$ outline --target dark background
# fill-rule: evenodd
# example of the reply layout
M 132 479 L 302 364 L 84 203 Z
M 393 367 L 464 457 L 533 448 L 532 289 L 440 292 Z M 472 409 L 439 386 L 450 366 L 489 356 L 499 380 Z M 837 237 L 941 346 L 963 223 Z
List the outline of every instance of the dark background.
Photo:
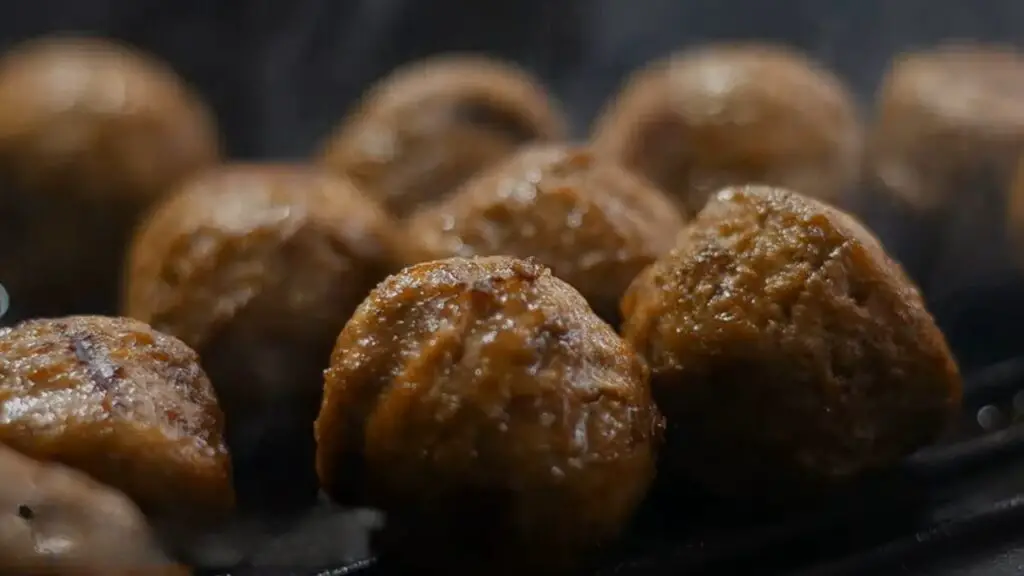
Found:
M 952 39 L 976 39 L 1024 44 L 1024 0 L 87 0 L 7 0 L 0 31 L 3 46 L 40 34 L 58 31 L 89 32 L 128 40 L 165 58 L 204 93 L 216 109 L 231 154 L 237 158 L 296 157 L 307 154 L 369 84 L 402 62 L 437 52 L 461 50 L 483 51 L 515 60 L 538 73 L 565 103 L 578 135 L 629 70 L 674 49 L 713 40 L 741 38 L 781 41 L 809 51 L 843 75 L 866 103 L 889 57 L 898 51 Z

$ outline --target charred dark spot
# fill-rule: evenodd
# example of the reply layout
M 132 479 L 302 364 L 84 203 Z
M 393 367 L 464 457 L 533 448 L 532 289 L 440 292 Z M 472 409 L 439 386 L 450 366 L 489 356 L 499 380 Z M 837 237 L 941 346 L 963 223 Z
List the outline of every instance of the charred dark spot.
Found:
M 122 375 L 123 371 L 121 367 L 115 366 L 105 352 L 98 346 L 89 334 L 71 334 L 70 338 L 76 359 L 85 365 L 87 374 L 92 382 L 97 388 L 106 392 L 113 390 L 116 378 Z
M 467 102 L 455 107 L 455 118 L 460 121 L 507 136 L 516 143 L 523 143 L 536 139 L 539 135 L 528 120 L 511 110 L 499 108 L 489 104 L 480 102 Z
M 32 520 L 34 517 L 34 512 L 32 508 L 27 505 L 22 504 L 18 508 L 18 516 L 26 520 Z

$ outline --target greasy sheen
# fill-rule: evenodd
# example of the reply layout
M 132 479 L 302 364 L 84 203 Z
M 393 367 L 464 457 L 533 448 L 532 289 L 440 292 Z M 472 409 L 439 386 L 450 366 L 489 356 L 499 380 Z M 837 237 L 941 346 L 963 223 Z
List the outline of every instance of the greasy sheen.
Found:
M 827 488 L 887 464 L 937 438 L 960 408 L 961 380 L 946 344 L 917 291 L 868 231 L 846 214 L 793 192 L 765 187 L 740 187 L 720 191 L 682 234 L 677 248 L 640 275 L 623 299 L 624 335 L 649 362 L 656 401 L 668 420 L 669 434 L 665 454 L 670 469 L 678 470 L 727 495 L 786 499 L 804 488 Z
M 907 54 L 896 59 L 885 76 L 877 98 L 877 118 L 870 136 L 869 154 L 871 175 L 897 200 L 916 210 L 933 211 L 956 201 L 958 193 L 977 194 L 979 185 L 995 185 L 1000 193 L 1004 192 L 1018 156 L 1024 148 L 1024 56 L 1007 47 L 976 45 L 950 45 L 927 51 Z
M 132 497 L 146 512 L 173 519 L 217 519 L 233 508 L 230 465 L 222 434 L 222 417 L 210 383 L 198 363 L 198 355 L 178 339 L 156 332 L 143 323 L 123 318 L 83 316 L 26 322 L 0 331 L 0 442 L 39 460 L 55 461 L 83 471 Z
M 510 64 L 474 56 L 448 55 L 434 57 L 399 68 L 370 90 L 360 105 L 325 142 L 320 153 L 320 162 L 332 170 L 350 177 L 398 216 L 403 216 L 422 204 L 431 202 L 452 191 L 482 168 L 502 159 L 524 143 L 535 140 L 553 141 L 565 138 L 568 129 L 559 106 L 549 97 L 542 86 L 526 72 Z
M 684 221 L 672 203 L 660 192 L 608 160 L 595 159 L 587 149 L 549 144 L 525 147 L 512 158 L 478 175 L 446 200 L 414 215 L 409 222 L 409 262 L 418 262 L 453 257 L 507 255 L 522 258 L 532 257 L 581 292 L 600 317 L 617 324 L 619 300 L 633 278 L 650 263 L 671 249 Z
M 787 187 L 815 197 L 835 202 L 853 184 L 860 169 L 862 133 L 853 99 L 837 77 L 799 54 L 777 46 L 754 44 L 730 44 L 693 49 L 659 61 L 633 75 L 595 124 L 593 139 L 596 152 L 610 156 L 649 179 L 677 200 L 688 215 L 698 212 L 711 194 L 728 185 L 767 184 Z
M 31 42 L 7 54 L 0 65 L 0 245 L 17 248 L 0 251 L 0 277 L 11 294 L 13 305 L 22 313 L 51 316 L 83 311 L 112 310 L 116 305 L 119 272 L 125 244 L 141 212 L 186 176 L 217 161 L 219 145 L 215 126 L 205 105 L 165 65 L 122 45 L 94 39 L 49 39 Z
M 172 564 L 162 552 L 142 513 L 127 497 L 81 473 L 58 464 L 38 462 L 0 445 L 0 527 L 0 576 L 186 576 L 191 573 L 187 568 Z
M 408 528 L 414 546 L 404 550 L 415 561 L 415 551 L 446 554 L 454 550 L 481 573 L 512 572 L 517 569 L 559 573 L 589 549 L 616 536 L 643 497 L 654 474 L 655 450 L 661 434 L 661 420 L 650 397 L 645 366 L 627 345 L 589 309 L 582 296 L 539 264 L 505 257 L 453 259 L 415 265 L 383 282 L 365 301 L 339 337 L 325 381 L 324 403 L 316 426 L 318 468 L 324 488 L 339 501 L 371 503 L 390 512 L 389 525 Z

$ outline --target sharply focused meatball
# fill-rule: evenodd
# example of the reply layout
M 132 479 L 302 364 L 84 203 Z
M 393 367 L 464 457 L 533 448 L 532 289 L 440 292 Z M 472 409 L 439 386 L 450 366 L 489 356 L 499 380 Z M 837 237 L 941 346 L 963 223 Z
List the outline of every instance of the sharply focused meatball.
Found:
M 801 55 L 775 45 L 735 44 L 707 47 L 677 54 L 637 72 L 597 122 L 593 134 L 594 148 L 642 174 L 675 198 L 690 215 L 700 210 L 710 195 L 726 185 L 765 184 L 785 186 L 828 201 L 837 201 L 858 175 L 861 150 L 861 130 L 853 100 L 838 78 Z
M 662 422 L 650 398 L 645 365 L 606 323 L 593 314 L 580 294 L 537 263 L 505 257 L 457 258 L 415 265 L 384 281 L 364 302 L 339 337 L 326 376 L 323 406 L 316 424 L 318 470 L 324 489 L 343 503 L 368 503 L 388 511 L 388 527 L 409 536 L 399 553 L 430 560 L 439 554 L 465 562 L 463 574 L 562 573 L 586 551 L 616 536 L 645 494 L 652 477 Z
M 0 576 L 186 576 L 190 573 L 186 568 L 173 564 L 160 549 L 143 515 L 127 497 L 81 473 L 57 464 L 37 462 L 0 445 L 0 553 Z
M 683 222 L 674 205 L 660 192 L 612 162 L 594 158 L 588 150 L 560 145 L 540 145 L 525 148 L 509 160 L 481 173 L 445 201 L 415 214 L 409 221 L 409 259 L 415 262 L 462 256 L 510 255 L 522 258 L 535 257 L 558 277 L 579 289 L 599 316 L 617 324 L 619 300 L 633 278 L 656 258 L 670 250 Z
M 296 165 L 228 165 L 197 176 L 155 210 L 136 236 L 130 251 L 124 312 L 180 339 L 199 352 L 227 418 L 228 439 L 236 463 L 236 479 L 242 504 L 296 504 L 289 496 L 312 499 L 316 494 L 312 425 L 320 405 L 323 377 L 336 337 L 360 302 L 391 270 L 397 227 L 383 210 L 348 182 L 311 167 Z
M 929 294 L 963 282 L 974 282 L 1005 255 L 1004 227 L 1007 193 L 1014 164 L 1024 148 L 1024 55 L 996 46 L 950 45 L 898 57 L 891 65 L 878 94 L 876 117 L 869 139 L 869 175 L 872 191 L 864 200 L 891 213 L 890 225 L 878 227 L 894 236 L 884 240 Z
M 624 336 L 649 361 L 654 395 L 669 424 L 664 461 L 669 474 L 684 473 L 723 495 L 771 500 L 824 492 L 865 472 L 885 466 L 938 437 L 958 411 L 962 382 L 945 342 L 915 288 L 869 232 L 847 214 L 786 190 L 764 187 L 741 187 L 725 189 L 715 196 L 680 237 L 679 246 L 640 275 L 623 298 Z
M 560 140 L 566 135 L 567 127 L 560 110 L 534 78 L 512 65 L 479 57 L 447 55 L 430 58 L 398 69 L 371 90 L 360 105 L 327 140 L 320 154 L 321 162 L 333 170 L 353 178 L 358 184 L 381 200 L 390 211 L 401 217 L 420 205 L 434 201 L 453 190 L 482 168 L 505 157 L 524 143 L 537 140 Z
M 222 436 L 222 417 L 209 381 L 199 365 L 197 354 L 177 339 L 155 331 L 143 323 L 124 318 L 81 316 L 25 322 L 0 333 L 0 442 L 39 460 L 55 461 L 83 471 L 133 498 L 144 511 L 162 519 L 196 524 L 219 521 L 234 507 L 229 460 Z
M 212 120 L 203 103 L 166 66 L 126 46 L 94 39 L 51 39 L 26 43 L 0 60 L 0 246 L 0 280 L 10 292 L 13 312 L 20 316 L 51 316 L 85 312 L 111 312 L 116 308 L 117 280 L 125 243 L 140 213 L 182 178 L 218 159 L 218 139 Z

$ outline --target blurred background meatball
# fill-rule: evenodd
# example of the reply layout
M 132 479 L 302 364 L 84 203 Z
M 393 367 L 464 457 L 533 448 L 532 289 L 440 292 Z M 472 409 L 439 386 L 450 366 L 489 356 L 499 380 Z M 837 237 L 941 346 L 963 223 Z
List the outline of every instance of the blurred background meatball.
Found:
M 767 187 L 738 187 L 717 193 L 681 236 L 678 247 L 643 273 L 632 285 L 623 301 L 624 337 L 649 361 L 654 395 L 669 424 L 664 462 L 671 473 L 682 472 L 722 495 L 781 503 L 803 492 L 814 494 L 890 464 L 917 448 L 935 440 L 959 413 L 962 381 L 945 342 L 915 288 L 869 232 L 847 214 L 792 192 Z
M 361 306 L 338 339 L 326 377 L 324 402 L 316 424 L 318 469 L 324 488 L 340 502 L 366 502 L 388 512 L 388 527 L 404 546 L 395 552 L 412 562 L 446 558 L 457 573 L 517 574 L 521 571 L 562 574 L 588 551 L 618 535 L 645 494 L 654 473 L 655 453 L 662 422 L 651 400 L 645 365 L 608 325 L 593 314 L 580 294 L 535 262 L 495 256 L 477 259 L 455 258 L 412 266 L 382 283 Z
M 223 419 L 210 383 L 198 363 L 198 355 L 178 339 L 156 332 L 143 323 L 124 318 L 81 316 L 29 321 L 0 332 L 0 442 L 38 460 L 55 461 L 80 470 L 130 496 L 148 514 L 167 523 L 201 526 L 221 521 L 234 508 L 230 464 L 222 435 Z
M 219 138 L 205 105 L 163 64 L 126 46 L 97 39 L 45 39 L 24 44 L 0 59 L 0 246 L 0 280 L 10 293 L 14 313 L 21 317 L 86 312 L 112 312 L 116 307 L 118 274 L 125 244 L 139 214 L 186 175 L 217 160 Z
M 781 46 L 758 44 L 711 45 L 680 53 L 635 72 L 597 121 L 592 134 L 595 149 L 643 175 L 675 198 L 689 215 L 700 210 L 710 194 L 729 184 L 767 184 L 785 186 L 835 203 L 858 178 L 862 139 L 854 102 L 839 79 L 804 56 Z
M 535 79 L 514 65 L 475 56 L 447 55 L 409 64 L 393 72 L 370 89 L 359 106 L 326 141 L 320 153 L 320 161 L 333 171 L 349 176 L 397 215 L 402 216 L 418 206 L 441 198 L 482 168 L 506 156 L 524 143 L 536 140 L 558 140 L 566 135 L 567 127 L 559 108 Z
M 234 459 L 241 505 L 274 506 L 311 502 L 316 493 L 312 425 L 321 401 L 322 379 L 335 339 L 359 303 L 390 272 L 397 230 L 387 213 L 346 180 L 303 165 L 239 165 L 224 166 L 195 177 L 155 210 L 134 239 L 127 267 L 124 313 L 181 339 L 199 352 L 227 418 L 228 439 Z
M 525 147 L 510 159 L 482 172 L 445 200 L 413 215 L 409 222 L 408 254 L 411 262 L 453 257 L 508 255 L 522 258 L 535 257 L 558 277 L 578 289 L 601 317 L 617 326 L 618 303 L 627 286 L 641 270 L 671 248 L 683 222 L 674 205 L 663 194 L 610 160 L 595 158 L 588 149 L 564 145 L 544 144 Z
M 158 576 L 186 576 L 192 572 L 182 566 L 174 565 L 162 551 L 141 512 L 127 497 L 81 473 L 59 464 L 38 462 L 0 445 L 0 511 L 0 576 L 139 576 L 144 574 Z
M 868 167 L 870 194 L 865 197 L 866 208 L 881 215 L 879 229 L 885 232 L 883 239 L 932 300 L 939 300 L 973 284 L 981 284 L 1006 271 L 1007 258 L 1005 228 L 1008 192 L 1015 162 L 1024 149 L 1024 56 L 1006 47 L 960 44 L 909 53 L 894 59 L 878 93 L 876 114 L 869 138 Z

